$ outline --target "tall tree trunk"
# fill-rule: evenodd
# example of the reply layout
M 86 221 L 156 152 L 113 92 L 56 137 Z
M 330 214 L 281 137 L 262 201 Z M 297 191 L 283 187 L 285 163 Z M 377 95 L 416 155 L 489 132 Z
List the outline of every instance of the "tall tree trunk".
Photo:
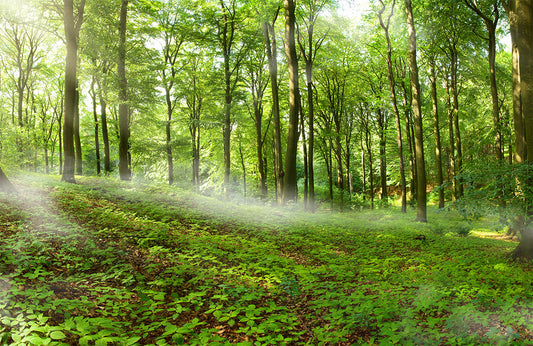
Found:
M 61 111 L 59 117 L 57 118 L 58 126 L 58 148 L 59 148 L 58 152 L 59 156 L 59 175 L 63 175 L 63 148 L 63 139 L 62 135 L 63 131 L 63 126 L 62 126 L 64 118 L 63 113 L 63 111 Z M 61 109 L 65 108 L 64 107 L 63 102 L 61 105 Z
M 168 169 L 168 184 L 171 185 L 174 183 L 174 168 L 173 159 L 172 144 L 171 129 L 173 110 L 171 98 L 170 93 L 171 89 L 165 88 L 166 91 L 165 96 L 167 107 L 167 116 L 166 129 L 165 127 L 166 133 L 166 146 Z
M 300 112 L 300 121 L 302 141 L 302 147 L 304 166 L 304 209 L 307 210 L 308 208 L 308 201 L 309 183 L 308 150 L 307 141 L 305 133 L 305 121 L 303 112 Z
M 435 66 L 435 61 L 432 56 L 430 59 L 430 71 L 431 93 L 432 104 L 434 120 L 435 151 L 436 155 L 436 168 L 438 189 L 439 203 L 439 208 L 444 208 L 445 203 L 444 196 L 443 182 L 442 163 L 442 159 L 441 155 L 442 149 L 441 144 L 440 133 L 439 116 L 438 107 L 437 88 Z
M 232 130 L 231 115 L 231 110 L 233 98 L 233 90 L 235 83 L 232 83 L 231 57 L 235 34 L 235 9 L 230 10 L 225 4 L 223 0 L 220 0 L 220 5 L 222 12 L 222 22 L 219 33 L 219 38 L 223 56 L 224 82 L 224 106 L 223 135 L 224 167 L 224 193 L 226 198 L 229 198 L 230 194 L 231 156 L 231 134 Z
M 79 107 L 79 95 L 80 93 L 78 87 L 76 89 L 76 103 L 75 108 L 74 125 L 73 123 L 74 131 L 75 152 L 76 158 L 75 163 L 76 175 L 83 175 L 83 163 L 81 143 L 80 132 L 80 123 L 79 118 L 80 120 Z M 78 81 L 76 84 L 78 85 Z
M 421 105 L 421 95 L 416 54 L 416 33 L 411 4 L 411 0 L 405 0 L 406 11 L 409 35 L 409 58 L 410 72 L 412 87 L 412 93 L 414 117 L 415 135 L 415 148 L 417 179 L 417 221 L 423 222 L 427 222 L 426 174 L 425 169 L 425 163 L 423 141 L 423 131 Z
M 410 111 L 412 104 L 408 96 L 408 91 L 406 85 L 402 83 L 403 94 L 403 98 L 405 107 L 404 115 L 406 124 L 406 138 L 408 145 L 408 157 L 410 168 L 410 182 L 411 200 L 416 199 L 416 162 L 413 137 L 412 134 L 412 121 Z
M 517 134 L 517 161 L 524 160 L 524 164 L 533 164 L 533 140 L 528 140 L 533 138 L 533 6 L 530 1 L 522 0 L 510 0 L 506 7 L 509 14 L 513 44 L 517 48 L 516 57 L 517 64 L 515 65 L 517 82 L 514 86 L 517 88 L 519 83 L 519 90 L 514 90 L 515 98 L 513 99 L 516 109 L 520 108 L 520 115 L 515 114 L 515 131 Z M 513 256 L 519 258 L 525 258 L 529 260 L 533 259 L 533 220 L 532 199 L 530 195 L 533 185 L 533 179 L 529 173 L 527 178 L 521 182 L 526 193 L 524 200 L 524 210 L 526 215 L 526 219 L 521 231 L 522 236 L 519 244 L 513 252 Z
M 279 7 L 272 24 L 265 22 L 263 25 L 263 33 L 265 40 L 266 49 L 269 66 L 269 70 L 272 98 L 273 139 L 274 151 L 274 167 L 276 186 L 276 194 L 278 203 L 282 202 L 281 198 L 283 189 L 283 178 L 284 174 L 283 169 L 283 164 L 281 138 L 281 128 L 279 102 L 279 92 L 277 76 L 278 72 L 277 59 L 277 51 L 274 26 L 279 10 Z
M 241 165 L 243 172 L 243 197 L 245 202 L 246 202 L 247 194 L 246 173 L 246 168 L 243 151 L 242 148 L 242 141 L 239 141 L 239 150 Z
M 456 176 L 457 174 L 455 148 L 454 123 L 454 114 L 451 102 L 450 82 L 447 75 L 446 80 L 447 106 L 448 118 L 449 145 L 450 147 L 450 170 L 449 174 L 452 182 L 452 200 L 453 202 L 457 201 L 458 197 L 458 190 Z
M 262 137 L 262 129 L 260 126 L 256 128 L 256 133 L 257 159 L 259 178 L 259 183 L 261 199 L 265 199 L 267 196 L 266 178 L 266 174 L 265 163 L 263 155 L 264 148 Z
M 91 83 L 91 93 L 93 113 L 94 129 L 95 148 L 96 158 L 96 165 L 97 175 L 101 175 L 101 160 L 100 153 L 99 130 L 99 123 L 97 111 L 97 98 L 95 89 L 96 79 L 93 75 Z
M 457 80 L 458 72 L 458 52 L 454 43 L 451 50 L 451 89 L 453 104 L 453 114 L 455 137 L 455 143 L 456 155 L 455 162 L 457 186 L 457 198 L 461 198 L 463 194 L 463 188 L 462 179 L 460 178 L 460 174 L 462 170 L 462 146 L 460 126 L 459 117 L 459 105 L 458 78 Z
M 381 199 L 384 200 L 388 198 L 387 183 L 387 171 L 386 148 L 386 129 L 387 125 L 386 123 L 385 114 L 381 108 L 378 108 L 377 112 L 378 114 L 379 138 L 380 163 L 380 173 L 381 195 Z
M 104 147 L 104 169 L 105 173 L 110 173 L 111 171 L 110 150 L 108 129 L 107 120 L 107 105 L 103 96 L 102 86 L 99 82 L 99 91 L 100 115 L 102 131 L 102 139 Z
M 368 159 L 368 165 L 370 189 L 371 208 L 373 211 L 374 207 L 374 182 L 373 165 L 373 161 L 371 137 L 370 132 L 368 126 L 368 122 L 365 127 L 365 141 Z
M 394 12 L 395 0 L 394 0 L 391 6 L 391 10 L 386 23 L 381 19 L 385 9 L 385 5 L 383 1 L 380 1 L 382 8 L 379 13 L 380 24 L 383 29 L 387 43 L 387 65 L 389 85 L 391 94 L 392 105 L 396 123 L 399 167 L 400 173 L 401 195 L 401 212 L 406 213 L 407 209 L 405 167 L 404 168 L 403 151 L 403 142 L 400 118 L 400 114 L 398 109 L 392 61 L 392 46 L 389 32 L 390 20 Z
M 130 146 L 130 118 L 127 91 L 127 84 L 125 62 L 126 64 L 126 38 L 127 22 L 128 0 L 121 0 L 119 27 L 119 39 L 118 58 L 117 69 L 119 81 L 119 172 L 121 180 L 131 180 L 130 153 L 129 154 Z
M 325 36 L 321 37 L 315 44 L 314 39 L 314 26 L 321 8 L 320 6 L 309 11 L 309 15 L 307 19 L 307 50 L 300 41 L 300 37 L 298 34 L 298 41 L 304 62 L 305 60 L 305 69 L 307 89 L 308 117 L 308 149 L 306 165 L 305 166 L 307 173 L 306 178 L 307 178 L 309 209 L 312 213 L 314 210 L 315 197 L 314 166 L 314 118 L 315 117 L 314 102 L 313 67 L 317 52 L 321 46 Z M 302 124 L 302 130 L 304 127 Z
M 78 12 L 77 21 L 74 20 L 74 7 L 73 0 L 64 0 L 64 26 L 67 49 L 65 69 L 65 108 L 63 122 L 64 167 L 63 168 L 62 181 L 71 183 L 75 183 L 75 175 L 74 177 L 75 165 L 74 134 L 74 122 L 76 103 L 77 71 L 77 56 L 79 31 L 82 24 L 85 0 L 81 0 L 78 6 Z
M 287 147 L 285 162 L 284 191 L 283 189 L 283 202 L 293 201 L 297 200 L 297 168 L 296 164 L 297 158 L 297 148 L 299 133 L 298 122 L 300 102 L 299 97 L 298 72 L 298 60 L 295 41 L 295 29 L 296 19 L 295 14 L 296 0 L 284 0 L 285 16 L 285 49 L 287 57 L 289 77 L 289 105 L 290 103 L 289 116 Z
M 496 56 L 496 23 L 494 26 L 490 26 L 489 33 L 489 62 L 490 76 L 491 90 L 492 106 L 493 120 L 495 128 L 495 149 L 497 158 L 501 163 L 504 159 L 504 155 L 502 133 L 502 126 L 501 122 L 498 95 L 498 90 L 496 76 L 496 64 L 495 60 Z
M 521 32 L 523 24 L 518 12 L 518 8 L 520 0 L 509 0 L 505 2 L 510 25 L 510 30 L 512 42 L 512 50 L 513 94 L 513 118 L 515 134 L 515 163 L 522 163 L 526 162 L 527 158 L 525 128 L 521 87 L 521 55 L 520 44 L 522 37 Z
M 361 160 L 362 180 L 362 186 L 363 200 L 367 199 L 366 198 L 366 184 L 367 180 L 366 177 L 366 170 L 365 153 L 365 149 L 363 143 L 363 136 L 361 134 L 360 142 L 361 156 Z

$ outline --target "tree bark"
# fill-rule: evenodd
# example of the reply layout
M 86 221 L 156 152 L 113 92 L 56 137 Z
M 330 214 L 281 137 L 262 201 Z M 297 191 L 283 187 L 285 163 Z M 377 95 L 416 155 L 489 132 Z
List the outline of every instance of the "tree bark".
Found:
M 91 83 L 91 90 L 90 88 L 91 93 L 93 113 L 94 129 L 95 148 L 96 158 L 96 167 L 97 175 L 101 175 L 101 160 L 100 153 L 99 130 L 99 123 L 97 111 L 97 98 L 95 88 L 96 81 L 96 77 L 93 75 Z
M 77 73 L 77 60 L 78 40 L 79 32 L 83 19 L 85 0 L 81 0 L 78 6 L 77 22 L 74 18 L 74 9 L 73 0 L 64 0 L 64 25 L 67 51 L 65 69 L 65 107 L 63 127 L 64 163 L 62 181 L 71 183 L 75 183 L 75 178 L 74 174 L 75 170 L 74 130 L 74 123 L 76 103 Z
M 82 151 L 80 133 L 80 129 L 79 98 L 79 94 L 78 83 L 77 81 L 76 94 L 76 103 L 75 108 L 74 125 L 74 133 L 75 153 L 76 157 L 75 164 L 76 175 L 83 175 L 83 164 Z
M 283 189 L 283 178 L 284 174 L 283 169 L 283 164 L 281 138 L 280 111 L 279 106 L 279 92 L 277 76 L 278 72 L 277 59 L 277 51 L 274 27 L 280 9 L 278 8 L 274 19 L 272 23 L 264 22 L 263 27 L 263 32 L 269 66 L 269 70 L 272 98 L 272 106 L 274 157 L 274 167 L 276 186 L 276 194 L 278 202 L 279 203 L 283 202 L 281 198 Z
M 515 97 L 513 101 L 519 103 L 519 105 L 515 104 L 515 108 L 520 107 L 520 117 L 515 113 L 515 131 L 517 134 L 517 149 L 516 147 L 518 161 L 523 159 L 525 164 L 531 165 L 533 161 L 533 140 L 528 140 L 533 138 L 533 5 L 531 1 L 521 0 L 510 0 L 507 6 L 511 25 L 511 30 L 513 42 L 513 47 L 516 43 L 517 52 L 516 56 L 517 64 L 515 67 L 518 81 L 516 87 L 519 85 L 519 90 L 514 90 Z M 525 258 L 529 260 L 533 259 L 533 212 L 531 196 L 526 194 L 530 193 L 533 187 L 533 179 L 528 169 L 528 176 L 525 180 L 521 182 L 526 193 L 523 207 L 526 215 L 524 226 L 521 231 L 522 236 L 519 244 L 512 254 L 515 258 Z
M 434 120 L 434 127 L 435 145 L 437 180 L 438 187 L 439 209 L 444 208 L 445 204 L 444 195 L 443 183 L 442 162 L 441 152 L 442 152 L 440 133 L 439 116 L 438 107 L 437 88 L 435 66 L 435 60 L 432 58 L 430 58 L 430 73 L 431 93 L 432 105 Z
M 382 17 L 385 9 L 385 4 L 380 0 L 382 7 L 379 13 L 379 18 L 380 24 L 383 29 L 387 43 L 387 65 L 389 85 L 391 94 L 392 105 L 396 123 L 399 167 L 400 173 L 401 195 L 401 212 L 406 213 L 407 209 L 405 167 L 404 168 L 403 151 L 403 142 L 400 118 L 399 110 L 398 110 L 394 76 L 392 62 L 392 46 L 389 32 L 390 20 L 394 12 L 395 0 L 394 0 L 391 6 L 390 13 L 385 24 Z
M 307 179 L 308 202 L 309 204 L 308 208 L 312 213 L 315 208 L 315 193 L 314 170 L 314 117 L 315 119 L 314 100 L 313 67 L 315 58 L 318 50 L 321 46 L 325 36 L 322 37 L 314 44 L 314 27 L 318 16 L 318 12 L 323 8 L 319 5 L 318 8 L 309 9 L 309 15 L 307 19 L 307 50 L 300 41 L 299 36 L 298 35 L 298 40 L 302 57 L 305 62 L 305 69 L 307 89 L 308 119 L 308 130 L 307 161 L 305 166 L 307 171 L 306 177 Z M 302 128 L 304 127 L 302 123 Z
M 297 157 L 297 149 L 299 133 L 298 123 L 300 102 L 299 97 L 298 70 L 298 60 L 295 41 L 295 28 L 296 20 L 295 16 L 296 0 L 284 0 L 285 16 L 285 49 L 287 57 L 289 77 L 289 106 L 290 104 L 289 116 L 287 146 L 285 162 L 285 170 L 283 196 L 283 202 L 296 201 L 298 193 L 297 188 L 297 171 L 296 167 Z
M 414 117 L 415 135 L 415 147 L 417 179 L 417 221 L 423 222 L 427 222 L 426 174 L 425 169 L 425 163 L 423 141 L 423 131 L 421 105 L 421 95 L 416 54 L 416 33 L 411 4 L 411 0 L 405 0 L 409 37 L 409 58 L 410 72 L 412 87 L 412 93 Z
M 455 177 L 457 174 L 456 155 L 455 155 L 454 116 L 453 109 L 451 104 L 451 100 L 450 83 L 447 75 L 446 80 L 447 106 L 448 116 L 448 131 L 449 135 L 450 157 L 450 167 L 449 176 L 451 180 L 452 184 L 452 200 L 453 202 L 457 201 L 458 197 L 458 192 L 457 181 Z
M 99 92 L 100 114 L 102 133 L 102 139 L 104 147 L 104 173 L 111 173 L 110 151 L 109 138 L 107 120 L 107 105 L 104 98 L 102 88 L 104 87 L 98 82 Z
M 126 42 L 127 20 L 128 4 L 129 0 L 121 0 L 120 16 L 119 23 L 119 38 L 118 59 L 117 68 L 119 83 L 119 172 L 121 180 L 131 180 L 130 153 L 130 112 L 128 103 L 126 69 L 125 65 L 126 61 Z
M 380 174 L 381 196 L 381 200 L 384 200 L 388 198 L 387 183 L 387 170 L 386 147 L 386 132 L 387 126 L 386 115 L 383 109 L 379 108 L 377 110 L 378 117 L 379 135 L 379 141 L 380 163 Z

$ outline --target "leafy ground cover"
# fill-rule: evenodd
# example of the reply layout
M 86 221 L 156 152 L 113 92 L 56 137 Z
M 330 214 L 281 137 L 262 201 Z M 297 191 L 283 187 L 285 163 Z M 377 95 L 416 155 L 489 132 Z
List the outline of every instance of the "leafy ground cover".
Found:
M 531 265 L 510 262 L 506 256 L 517 243 L 495 238 L 491 217 L 469 222 L 450 211 L 430 213 L 429 225 L 413 223 L 414 214 L 405 215 L 389 210 L 338 214 L 325 211 L 314 215 L 257 206 L 232 205 L 165 186 L 143 186 L 103 179 L 81 179 L 78 185 L 62 184 L 55 178 L 28 182 L 18 184 L 19 197 L 0 196 L 0 343 L 40 345 L 121 345 L 214 344 L 271 345 L 426 344 L 533 344 L 533 294 Z

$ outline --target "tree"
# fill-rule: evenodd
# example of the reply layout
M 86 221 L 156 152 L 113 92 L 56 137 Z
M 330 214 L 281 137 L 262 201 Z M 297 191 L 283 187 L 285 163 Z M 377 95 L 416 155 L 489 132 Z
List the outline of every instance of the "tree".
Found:
M 171 186 L 174 182 L 174 168 L 172 146 L 172 136 L 171 127 L 173 120 L 173 115 L 178 99 L 174 94 L 174 86 L 176 82 L 176 75 L 178 71 L 179 55 L 181 46 L 185 42 L 186 34 L 181 25 L 182 18 L 178 18 L 179 14 L 184 13 L 183 10 L 169 3 L 167 8 L 162 9 L 162 15 L 158 17 L 159 27 L 164 39 L 163 54 L 164 63 L 161 68 L 162 80 L 165 93 L 165 99 L 167 111 L 166 132 L 166 146 L 168 166 L 168 182 Z
M 264 108 L 263 99 L 268 83 L 268 76 L 265 75 L 264 70 L 266 55 L 265 51 L 257 50 L 255 54 L 249 54 L 249 58 L 246 65 L 248 77 L 246 83 L 252 98 L 252 106 L 249 110 L 250 116 L 254 122 L 256 142 L 256 150 L 261 199 L 265 199 L 267 196 L 266 172 L 265 163 L 263 155 L 264 149 L 264 145 L 268 131 L 268 126 L 266 131 L 263 131 L 263 122 Z M 239 150 L 242 160 L 242 139 L 239 143 Z M 243 164 L 243 172 L 245 169 Z
M 295 14 L 296 0 L 284 0 L 285 18 L 285 50 L 287 58 L 289 77 L 289 117 L 287 143 L 285 162 L 285 174 L 284 179 L 283 202 L 296 201 L 298 196 L 297 183 L 297 149 L 299 133 L 298 122 L 299 118 L 300 104 L 298 68 L 298 60 L 296 48 L 295 33 L 296 19 Z
M 518 63 L 513 65 L 515 78 L 513 89 L 514 96 L 516 142 L 517 162 L 530 165 L 533 163 L 533 141 L 526 140 L 533 137 L 533 12 L 531 1 L 521 0 L 510 0 L 505 3 L 511 26 L 511 31 L 514 50 L 513 61 Z M 531 193 L 533 186 L 533 181 L 528 171 L 528 176 L 521 182 L 525 195 L 524 209 L 526 216 L 525 222 L 521 230 L 521 241 L 513 253 L 513 257 L 533 259 L 533 245 L 532 200 Z
M 435 60 L 433 56 L 429 58 L 430 72 L 431 94 L 432 104 L 432 108 L 434 119 L 435 152 L 436 154 L 436 165 L 438 190 L 439 202 L 439 208 L 444 208 L 445 203 L 444 196 L 443 180 L 442 161 L 442 151 L 440 131 L 439 118 L 438 104 L 437 91 L 437 84 L 435 68 Z
M 79 34 L 83 21 L 83 17 L 85 5 L 85 0 L 79 2 L 76 16 L 74 13 L 74 7 L 73 0 L 64 0 L 64 15 L 63 13 L 66 44 L 67 49 L 65 69 L 65 107 L 63 127 L 64 163 L 62 181 L 73 183 L 75 182 L 74 172 L 75 168 L 74 133 L 74 121 L 77 104 L 77 62 Z
M 224 186 L 225 196 L 229 198 L 230 190 L 231 158 L 232 106 L 234 95 L 239 79 L 240 66 L 246 51 L 246 47 L 236 40 L 236 36 L 239 31 L 238 25 L 239 21 L 238 14 L 238 4 L 237 0 L 229 0 L 229 4 L 224 0 L 219 0 L 220 12 L 220 17 L 217 23 L 217 38 L 223 57 L 224 85 L 224 107 L 223 130 L 224 160 Z
M 281 7 L 278 6 L 274 12 L 273 19 L 270 21 L 263 21 L 263 33 L 268 61 L 268 65 L 272 98 L 272 111 L 273 131 L 274 153 L 274 165 L 276 185 L 276 191 L 278 203 L 282 203 L 283 179 L 284 174 L 283 167 L 282 149 L 281 138 L 281 125 L 280 114 L 279 97 L 277 51 L 277 47 L 274 26 L 279 14 Z
M 314 31 L 316 22 L 320 13 L 328 2 L 328 0 L 311 0 L 306 2 L 307 13 L 302 16 L 302 21 L 306 24 L 307 32 L 307 42 L 302 42 L 300 31 L 298 31 L 298 42 L 304 63 L 305 61 L 305 71 L 307 87 L 308 123 L 308 139 L 307 162 L 306 168 L 307 170 L 308 183 L 306 187 L 308 187 L 308 196 L 309 210 L 314 211 L 315 195 L 314 162 L 314 101 L 313 70 L 313 66 L 317 53 L 326 37 L 326 33 L 314 41 Z
M 468 7 L 483 19 L 488 35 L 486 39 L 488 43 L 488 56 L 490 76 L 490 80 L 492 104 L 492 111 L 495 134 L 495 150 L 498 161 L 503 161 L 502 124 L 501 126 L 500 111 L 500 106 L 498 98 L 498 90 L 496 78 L 496 31 L 500 17 L 499 4 L 497 0 L 483 1 L 483 4 L 478 4 L 478 1 L 474 0 L 463 0 Z M 487 8 L 481 8 L 481 5 L 485 5 Z
M 23 128 L 24 124 L 23 114 L 24 110 L 24 101 L 25 93 L 29 86 L 31 75 L 38 66 L 42 57 L 38 53 L 43 40 L 43 33 L 26 23 L 19 23 L 8 21 L 3 31 L 3 37 L 6 43 L 6 50 L 8 50 L 10 59 L 12 60 L 16 71 L 11 77 L 15 82 L 17 93 L 17 112 L 18 126 Z
M 421 106 L 421 95 L 416 52 L 416 33 L 411 2 L 410 0 L 405 0 L 406 11 L 409 36 L 409 59 L 410 73 L 412 88 L 412 99 L 414 116 L 415 138 L 416 172 L 417 170 L 417 221 L 423 222 L 427 222 L 426 176 L 425 167 L 424 149 L 423 144 L 423 130 Z
M 404 214 L 407 210 L 406 187 L 405 171 L 403 157 L 403 142 L 401 126 L 399 108 L 398 110 L 395 82 L 395 78 L 393 70 L 392 51 L 392 46 L 389 32 L 390 22 L 394 12 L 395 0 L 392 2 L 389 14 L 387 17 L 386 22 L 383 19 L 383 15 L 386 9 L 386 6 L 383 0 L 380 0 L 381 8 L 378 13 L 380 25 L 384 31 L 385 38 L 387 43 L 387 54 L 386 56 L 389 86 L 391 94 L 391 101 L 396 122 L 397 134 L 398 157 L 400 174 L 401 194 L 401 210 Z
M 128 100 L 126 70 L 126 38 L 127 24 L 128 0 L 121 0 L 120 16 L 119 23 L 119 36 L 118 59 L 117 67 L 119 87 L 119 129 L 120 133 L 119 138 L 119 171 L 121 180 L 131 180 L 130 153 L 130 145 L 129 141 L 130 135 L 130 109 L 128 104 Z

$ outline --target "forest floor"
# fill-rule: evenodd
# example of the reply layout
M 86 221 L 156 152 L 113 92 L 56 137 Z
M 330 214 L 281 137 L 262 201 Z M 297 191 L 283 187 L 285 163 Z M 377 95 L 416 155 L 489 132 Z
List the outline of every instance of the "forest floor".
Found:
M 142 185 L 105 179 L 81 178 L 77 185 L 60 183 L 58 178 L 30 176 L 15 181 L 19 195 L 0 195 L 0 344 L 27 345 L 152 345 L 194 344 L 289 345 L 409 344 L 424 345 L 447 344 L 533 344 L 533 267 L 528 264 L 511 262 L 506 255 L 517 245 L 494 231 L 494 217 L 465 220 L 455 212 L 430 209 L 429 224 L 414 223 L 414 211 L 402 214 L 394 208 L 346 213 L 319 212 L 310 214 L 255 205 L 234 205 L 165 186 Z

